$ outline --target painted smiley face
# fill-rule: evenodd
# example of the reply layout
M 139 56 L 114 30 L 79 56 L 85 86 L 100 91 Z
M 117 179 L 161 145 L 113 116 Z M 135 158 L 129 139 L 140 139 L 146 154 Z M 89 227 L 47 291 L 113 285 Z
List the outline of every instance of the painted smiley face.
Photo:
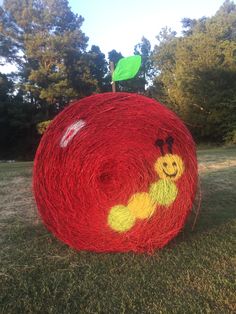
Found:
M 163 156 L 158 158 L 154 166 L 155 169 L 157 173 L 161 179 L 169 179 L 173 181 L 175 181 L 179 179 L 182 175 L 184 171 L 184 165 L 183 161 L 181 157 L 175 154 L 167 154 Z

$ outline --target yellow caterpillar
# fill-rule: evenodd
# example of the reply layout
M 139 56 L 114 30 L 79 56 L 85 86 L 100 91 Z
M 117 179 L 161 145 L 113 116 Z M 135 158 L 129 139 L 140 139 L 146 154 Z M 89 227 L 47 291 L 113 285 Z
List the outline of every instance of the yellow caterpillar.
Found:
M 148 192 L 142 192 L 133 194 L 126 205 L 116 205 L 111 208 L 108 215 L 108 224 L 112 230 L 122 233 L 130 230 L 135 224 L 137 219 L 149 219 L 155 212 L 158 205 L 167 206 L 171 205 L 175 200 L 178 193 L 178 189 L 175 183 L 182 175 L 184 171 L 184 164 L 182 158 L 176 154 L 172 154 L 173 137 L 169 137 L 165 140 L 168 146 L 169 153 L 164 155 L 163 147 L 164 141 L 160 139 L 157 140 L 155 144 L 161 149 L 162 156 L 157 159 L 154 165 L 154 168 L 160 179 L 150 185 Z

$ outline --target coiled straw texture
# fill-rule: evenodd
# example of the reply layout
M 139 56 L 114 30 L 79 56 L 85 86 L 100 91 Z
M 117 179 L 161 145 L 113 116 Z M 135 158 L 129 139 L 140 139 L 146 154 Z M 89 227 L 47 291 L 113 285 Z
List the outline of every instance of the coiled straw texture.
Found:
M 153 252 L 154 249 L 163 247 L 180 232 L 193 205 L 198 180 L 195 146 L 194 142 L 188 130 L 177 116 L 164 106 L 153 100 L 140 95 L 124 93 L 106 93 L 91 96 L 75 102 L 62 111 L 52 122 L 43 136 L 37 151 L 35 159 L 33 180 L 35 197 L 39 212 L 47 228 L 58 238 L 77 250 L 87 250 L 99 252 Z

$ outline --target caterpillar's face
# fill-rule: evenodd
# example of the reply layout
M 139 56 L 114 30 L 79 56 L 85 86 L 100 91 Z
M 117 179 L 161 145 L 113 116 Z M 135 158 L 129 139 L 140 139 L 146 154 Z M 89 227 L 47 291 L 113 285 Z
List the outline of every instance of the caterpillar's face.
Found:
M 184 164 L 181 157 L 176 154 L 167 154 L 163 156 L 159 158 L 158 158 L 154 166 L 155 170 L 161 179 L 169 179 L 173 181 L 175 181 L 179 179 L 182 175 L 184 171 Z
M 179 155 L 175 154 L 172 153 L 173 145 L 174 141 L 173 137 L 169 136 L 170 137 L 167 137 L 165 141 L 162 139 L 157 139 L 155 143 L 156 146 L 160 149 L 162 156 L 158 158 L 154 166 L 155 170 L 161 179 L 168 179 L 174 181 L 178 180 L 182 175 L 184 171 L 184 164 L 182 159 Z M 164 146 L 167 145 L 168 149 L 168 153 L 164 155 Z

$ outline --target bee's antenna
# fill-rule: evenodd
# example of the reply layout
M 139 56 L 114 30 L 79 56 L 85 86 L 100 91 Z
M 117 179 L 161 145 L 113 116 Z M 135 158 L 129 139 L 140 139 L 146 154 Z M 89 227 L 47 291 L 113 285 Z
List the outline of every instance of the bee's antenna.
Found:
M 163 144 L 164 146 L 164 141 L 161 139 L 157 139 L 155 143 L 155 146 L 158 146 L 161 152 L 162 156 L 164 155 Z
M 174 141 L 173 137 L 169 136 L 170 137 L 166 138 L 166 142 L 168 146 L 168 149 L 169 153 L 173 154 L 172 153 L 172 150 Z

